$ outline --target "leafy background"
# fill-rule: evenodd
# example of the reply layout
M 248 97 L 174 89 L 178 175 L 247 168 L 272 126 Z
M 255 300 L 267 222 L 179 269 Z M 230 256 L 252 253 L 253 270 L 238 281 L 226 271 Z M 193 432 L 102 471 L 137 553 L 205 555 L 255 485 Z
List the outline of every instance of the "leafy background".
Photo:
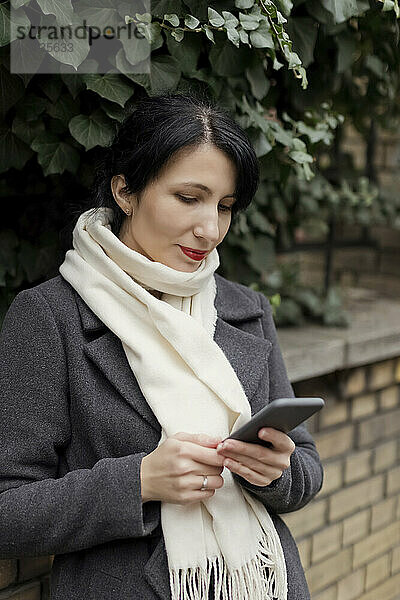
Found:
M 100 26 L 123 16 L 148 40 L 151 51 L 150 73 L 123 73 L 147 58 L 134 52 L 131 41 L 123 39 L 107 73 L 75 73 L 79 65 L 97 69 L 88 44 L 83 41 L 72 54 L 48 51 L 61 68 L 58 74 L 12 74 L 9 65 L 10 46 L 23 57 L 24 46 L 10 26 L 10 3 L 0 3 L 0 191 L 4 213 L 0 228 L 0 320 L 17 292 L 56 275 L 66 249 L 70 247 L 74 213 L 87 197 L 100 147 L 110 144 L 118 123 L 132 111 L 140 97 L 168 90 L 207 90 L 222 106 L 227 107 L 250 136 L 259 158 L 262 178 L 254 203 L 235 221 L 220 251 L 223 275 L 265 292 L 272 299 L 278 324 L 298 324 L 306 317 L 320 320 L 326 324 L 347 324 L 336 287 L 304 287 L 295 263 L 280 265 L 275 255 L 294 246 L 299 230 L 307 235 L 327 235 L 333 222 L 358 223 L 367 227 L 377 223 L 400 224 L 399 200 L 380 191 L 372 162 L 376 130 L 396 130 L 399 120 L 398 0 L 244 0 L 207 2 L 191 0 L 159 0 L 143 6 L 143 11 L 131 15 L 131 4 L 120 3 L 118 15 L 113 0 L 98 0 L 79 3 L 81 13 L 96 19 Z M 74 22 L 74 8 L 69 0 L 62 3 L 49 0 L 13 0 L 15 22 L 29 25 L 31 10 L 47 13 L 60 25 Z M 368 152 L 367 168 L 361 173 L 342 150 L 343 127 L 350 122 L 366 140 Z

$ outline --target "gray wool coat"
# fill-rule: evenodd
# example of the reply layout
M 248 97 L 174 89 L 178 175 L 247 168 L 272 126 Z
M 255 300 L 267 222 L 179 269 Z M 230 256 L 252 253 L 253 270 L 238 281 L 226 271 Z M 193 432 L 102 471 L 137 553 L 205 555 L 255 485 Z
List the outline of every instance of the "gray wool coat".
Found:
M 51 575 L 51 600 L 168 600 L 170 596 L 167 561 L 160 522 L 160 502 L 141 503 L 140 466 L 142 458 L 156 448 L 160 437 L 160 426 L 144 398 L 129 366 L 120 341 L 98 318 L 63 277 L 59 275 L 46 282 L 19 293 L 11 305 L 4 321 L 0 337 L 0 559 L 47 555 L 55 555 Z M 293 396 L 277 340 L 269 303 L 263 295 L 215 274 L 217 286 L 216 306 L 218 316 L 214 338 L 229 360 L 241 382 L 254 413 L 275 398 Z M 289 600 L 308 600 L 309 593 L 295 542 L 279 514 L 301 509 L 317 494 L 322 484 L 322 466 L 312 438 L 303 424 L 289 434 L 296 445 L 289 468 L 267 487 L 254 486 L 237 476 L 239 483 L 254 494 L 269 510 L 281 540 L 287 565 Z

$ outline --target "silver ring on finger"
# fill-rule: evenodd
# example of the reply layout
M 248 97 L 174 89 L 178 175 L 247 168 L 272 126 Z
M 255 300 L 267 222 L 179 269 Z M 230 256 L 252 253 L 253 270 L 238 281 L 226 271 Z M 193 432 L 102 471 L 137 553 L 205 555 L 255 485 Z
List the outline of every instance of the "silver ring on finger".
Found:
M 208 478 L 206 474 L 204 477 L 203 475 L 203 481 L 202 485 L 200 489 L 202 491 L 204 491 L 208 489 Z

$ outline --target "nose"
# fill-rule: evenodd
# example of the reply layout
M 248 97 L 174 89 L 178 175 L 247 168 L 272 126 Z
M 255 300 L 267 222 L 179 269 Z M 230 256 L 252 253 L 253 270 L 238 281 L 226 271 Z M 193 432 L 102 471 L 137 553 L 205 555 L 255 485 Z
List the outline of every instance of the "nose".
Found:
M 218 208 L 214 207 L 212 208 L 207 208 L 199 219 L 194 228 L 193 232 L 196 237 L 201 237 L 205 239 L 210 243 L 217 243 L 220 237 L 219 222 Z

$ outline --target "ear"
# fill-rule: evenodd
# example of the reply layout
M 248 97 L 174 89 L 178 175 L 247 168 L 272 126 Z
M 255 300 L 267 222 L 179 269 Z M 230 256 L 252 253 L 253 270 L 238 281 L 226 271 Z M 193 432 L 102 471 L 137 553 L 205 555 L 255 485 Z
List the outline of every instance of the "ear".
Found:
M 125 212 L 132 209 L 130 199 L 130 195 L 123 191 L 124 186 L 125 187 L 126 183 L 124 175 L 120 174 L 118 175 L 114 175 L 111 179 L 110 186 L 111 184 L 111 189 L 114 199 L 121 209 Z
M 124 175 L 120 174 L 112 176 L 110 184 L 111 186 L 111 190 L 115 200 L 118 202 L 119 199 L 123 198 L 123 192 L 121 193 L 122 188 L 126 185 L 125 179 Z

